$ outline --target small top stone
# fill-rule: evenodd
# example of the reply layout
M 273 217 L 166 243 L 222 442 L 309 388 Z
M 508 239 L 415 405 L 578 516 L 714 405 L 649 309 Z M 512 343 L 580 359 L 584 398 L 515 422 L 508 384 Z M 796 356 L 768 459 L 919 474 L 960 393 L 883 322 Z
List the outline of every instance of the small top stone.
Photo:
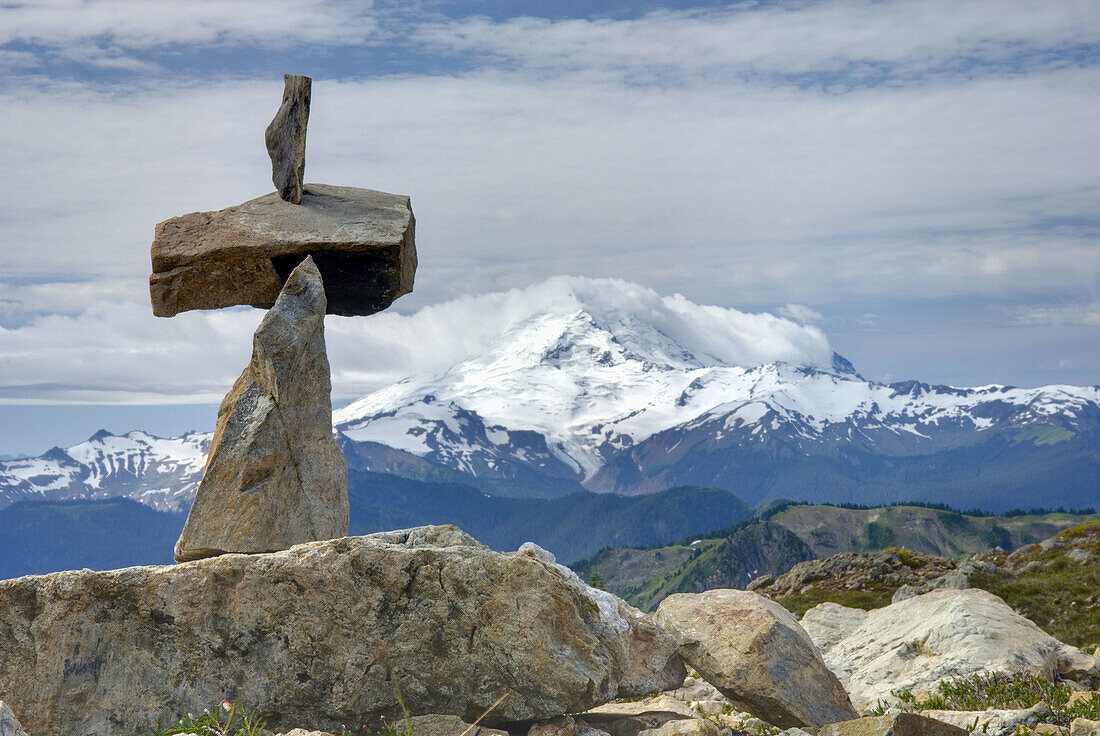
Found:
M 281 105 L 265 133 L 266 146 L 272 162 L 272 179 L 281 199 L 295 204 L 301 203 L 303 191 L 306 137 L 311 98 L 311 77 L 286 74 L 284 78 L 284 91 Z

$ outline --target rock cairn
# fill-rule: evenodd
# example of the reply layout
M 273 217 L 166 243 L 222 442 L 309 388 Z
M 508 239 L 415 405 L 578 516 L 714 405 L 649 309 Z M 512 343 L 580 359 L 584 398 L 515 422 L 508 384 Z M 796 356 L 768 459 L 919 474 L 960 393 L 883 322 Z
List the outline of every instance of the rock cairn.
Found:
M 398 297 L 411 291 L 417 264 L 414 237 L 415 220 L 408 197 L 359 188 L 304 183 L 305 143 L 311 96 L 311 78 L 286 74 L 282 104 L 264 134 L 277 192 L 220 211 L 192 213 L 158 223 L 151 251 L 150 294 L 154 315 L 168 317 L 184 311 L 246 305 L 270 309 L 254 335 L 252 359 L 221 404 L 204 475 L 174 555 L 178 563 L 222 554 L 274 552 L 301 543 L 347 536 L 348 527 L 347 466 L 331 431 L 331 379 L 324 338 L 324 314 L 368 315 L 385 309 Z

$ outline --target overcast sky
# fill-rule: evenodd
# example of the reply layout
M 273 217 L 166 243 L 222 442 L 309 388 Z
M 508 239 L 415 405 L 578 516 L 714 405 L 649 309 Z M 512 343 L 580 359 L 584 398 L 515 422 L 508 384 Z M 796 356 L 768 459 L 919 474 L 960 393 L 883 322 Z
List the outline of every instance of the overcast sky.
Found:
M 270 191 L 270 166 L 261 137 L 279 102 L 284 71 L 314 77 L 306 180 L 409 194 L 417 217 L 417 291 L 393 305 L 403 315 L 465 295 L 527 287 L 559 274 L 621 279 L 698 303 L 780 315 L 816 328 L 868 378 L 957 384 L 1100 384 L 1100 5 L 1093 0 L 968 0 L 691 3 L 426 1 L 374 4 L 336 0 L 18 0 L 0 5 L 0 145 L 7 184 L 0 199 L 0 455 L 74 443 L 96 430 L 212 428 L 212 408 L 123 408 L 117 405 L 216 402 L 246 362 L 259 310 L 235 309 L 154 319 L 147 300 L 148 250 L 155 222 L 187 212 L 224 208 Z M 421 367 L 413 353 L 390 371 L 364 370 L 374 329 L 366 317 L 361 326 L 330 319 L 335 394 L 343 400 L 371 387 L 361 376 L 387 377 Z

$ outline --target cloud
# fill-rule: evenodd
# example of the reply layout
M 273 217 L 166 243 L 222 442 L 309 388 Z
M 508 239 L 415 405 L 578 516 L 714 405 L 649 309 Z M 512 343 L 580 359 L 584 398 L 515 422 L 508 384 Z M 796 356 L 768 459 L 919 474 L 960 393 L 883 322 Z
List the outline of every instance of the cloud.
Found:
M 31 2 L 9 2 L 0 7 L 0 45 L 15 41 L 61 48 L 78 41 L 107 41 L 116 48 L 145 49 L 171 44 L 219 45 L 338 43 L 362 43 L 379 30 L 372 3 L 359 0 L 189 0 L 183 3 L 172 0 L 35 0 Z
M 186 212 L 222 208 L 270 191 L 270 168 L 261 137 L 281 94 L 281 79 L 252 80 L 230 60 L 202 78 L 192 75 L 209 49 L 267 53 L 277 49 L 339 76 L 315 74 L 307 179 L 409 193 L 416 213 L 420 265 L 415 292 L 393 307 L 404 313 L 468 293 L 505 292 L 563 273 L 623 279 L 700 304 L 734 305 L 806 303 L 828 314 L 830 303 L 912 298 L 979 297 L 1040 304 L 1092 302 L 1099 279 L 1100 119 L 1100 13 L 1093 2 L 784 2 L 648 13 L 636 18 L 423 20 L 385 6 L 333 0 L 250 0 L 179 3 L 166 0 L 54 0 L 3 4 L 0 16 L 0 104 L 8 112 L 0 136 L 10 186 L 0 200 L 0 325 L 52 335 L 43 345 L 84 344 L 85 333 L 109 335 L 117 326 L 134 331 L 117 342 L 139 356 L 145 349 L 206 356 L 208 396 L 240 370 L 248 350 L 207 355 L 205 316 L 175 337 L 147 315 L 148 250 L 155 222 Z M 393 74 L 330 61 L 342 49 L 382 43 L 393 58 L 422 58 L 429 72 Z M 11 382 L 71 381 L 63 366 L 41 369 L 29 357 Z M 91 80 L 40 63 L 42 50 L 55 61 L 96 67 Z M 235 336 L 247 342 L 254 318 L 226 316 Z M 87 365 L 95 395 L 103 397 L 108 376 Z M 120 84 L 104 67 L 132 68 Z M 1016 329 L 1038 314 L 1004 318 Z M 878 303 L 872 309 L 888 321 L 889 306 Z M 932 331 L 947 335 L 949 319 Z M 87 350 L 113 350 L 110 341 Z
M 977 0 L 963 4 L 946 0 L 868 2 L 859 0 L 834 0 L 822 2 L 742 3 L 714 9 L 651 12 L 631 21 L 602 18 L 551 19 L 519 16 L 499 23 L 483 17 L 421 25 L 412 38 L 444 51 L 476 53 L 490 60 L 555 72 L 567 67 L 591 74 L 625 75 L 638 82 L 699 81 L 723 76 L 758 77 L 775 85 L 805 80 L 806 75 L 822 75 L 821 84 L 836 85 L 834 91 L 880 83 L 883 79 L 915 81 L 922 75 L 972 75 L 976 68 L 987 67 L 1000 71 L 1015 70 L 1023 63 L 1053 63 L 1042 55 L 1078 47 L 1091 48 L 1100 37 L 1100 14 L 1089 0 L 1056 3 Z
M 1093 94 L 1096 72 L 1071 69 L 1011 79 L 944 82 L 920 90 L 895 89 L 836 96 L 805 90 L 761 90 L 734 82 L 709 89 L 643 89 L 577 78 L 549 81 L 482 71 L 456 77 L 394 77 L 357 81 L 315 80 L 306 179 L 410 193 L 417 216 L 421 264 L 416 292 L 404 309 L 466 293 L 525 285 L 561 272 L 621 278 L 716 304 L 823 302 L 855 295 L 927 295 L 1086 292 L 1100 277 L 1093 226 L 1071 224 L 1100 212 L 1100 98 Z M 185 212 L 225 207 L 267 192 L 271 175 L 261 136 L 281 94 L 281 80 L 206 83 L 170 82 L 106 89 L 75 83 L 42 83 L 0 95 L 10 117 L 0 134 L 10 173 L 21 182 L 0 201 L 0 238 L 7 277 L 48 277 L 63 274 L 144 280 L 154 222 Z
M 791 319 L 797 322 L 804 324 L 820 321 L 823 318 L 821 314 L 804 305 L 793 303 L 789 303 L 777 310 L 780 315 Z
M 647 321 L 706 360 L 747 366 L 778 360 L 811 365 L 830 365 L 832 350 L 822 331 L 768 314 L 750 314 L 722 307 L 696 304 L 679 295 L 663 297 L 653 290 L 623 281 L 557 277 L 524 288 L 465 297 L 423 308 L 408 316 L 389 311 L 366 318 L 327 318 L 326 336 L 333 373 L 333 398 L 356 398 L 407 376 L 441 371 L 454 363 L 484 352 L 516 325 L 544 313 L 571 315 L 584 308 L 600 316 Z M 264 313 L 246 308 L 184 313 L 169 320 L 153 318 L 146 302 L 102 303 L 76 314 L 39 316 L 19 327 L 0 330 L 0 402 L 147 403 L 196 403 L 218 402 L 249 360 L 252 333 Z
M 870 328 L 878 326 L 878 316 L 873 313 L 864 313 L 863 315 L 855 319 L 856 324 L 861 327 L 866 327 Z
M 1015 319 L 1018 324 L 1027 325 L 1082 326 L 1091 327 L 1100 327 L 1100 300 L 1089 303 L 1076 304 L 1054 307 L 1025 307 L 1017 311 Z

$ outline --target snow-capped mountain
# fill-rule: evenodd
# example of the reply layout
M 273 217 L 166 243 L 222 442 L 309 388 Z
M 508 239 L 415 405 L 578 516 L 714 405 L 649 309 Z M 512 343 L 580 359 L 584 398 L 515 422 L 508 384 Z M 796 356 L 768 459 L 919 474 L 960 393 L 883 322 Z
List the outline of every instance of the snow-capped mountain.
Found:
M 0 509 L 15 501 L 32 499 L 47 500 L 95 499 L 124 496 L 160 510 L 175 510 L 192 498 L 201 477 L 211 436 L 207 433 L 189 433 L 177 438 L 161 439 L 136 430 L 120 437 L 101 430 L 88 440 L 67 449 L 54 448 L 41 456 L 0 462 Z
M 734 364 L 721 349 L 745 332 L 742 315 L 731 310 L 724 326 L 720 318 L 708 327 L 731 334 L 692 335 L 684 320 L 670 320 L 667 305 L 644 299 L 590 299 L 592 282 L 571 283 L 573 299 L 515 322 L 482 352 L 435 374 L 408 378 L 367 396 L 336 413 L 334 424 L 351 443 L 360 443 L 358 463 L 368 469 L 410 472 L 412 463 L 397 463 L 391 449 L 481 480 L 514 481 L 537 493 L 533 476 L 569 480 L 592 490 L 639 494 L 685 483 L 728 487 L 752 502 L 770 494 L 744 484 L 748 456 L 762 450 L 774 472 L 781 456 L 832 457 L 848 452 L 895 457 L 924 456 L 981 443 L 1003 431 L 1043 428 L 1049 443 L 1100 430 L 1100 387 L 1051 386 L 1029 389 L 996 386 L 957 388 L 912 382 L 885 385 L 864 380 L 841 356 L 816 354 L 800 365 L 778 360 L 752 365 Z M 809 498 L 812 489 L 801 486 L 790 491 Z
M 1048 386 L 1036 388 L 934 386 L 913 381 L 886 385 L 865 380 L 831 348 L 818 328 L 773 316 L 696 305 L 679 296 L 665 297 L 628 282 L 559 277 L 523 290 L 458 300 L 409 316 L 398 315 L 385 328 L 409 345 L 429 346 L 447 336 L 438 319 L 444 314 L 446 327 L 469 324 L 479 339 L 449 346 L 445 364 L 381 388 L 334 413 L 334 428 L 351 468 L 394 473 L 415 479 L 459 481 L 496 495 L 555 496 L 582 489 L 629 494 L 646 493 L 684 484 L 728 489 L 752 504 L 775 496 L 814 501 L 877 503 L 918 499 L 1000 511 L 1022 506 L 1100 506 L 1100 387 Z M 209 434 L 161 440 L 136 432 L 121 438 L 101 434 L 67 451 L 53 450 L 42 457 L 0 463 L 0 507 L 20 497 L 75 498 L 125 495 L 158 508 L 177 508 L 197 487 Z

